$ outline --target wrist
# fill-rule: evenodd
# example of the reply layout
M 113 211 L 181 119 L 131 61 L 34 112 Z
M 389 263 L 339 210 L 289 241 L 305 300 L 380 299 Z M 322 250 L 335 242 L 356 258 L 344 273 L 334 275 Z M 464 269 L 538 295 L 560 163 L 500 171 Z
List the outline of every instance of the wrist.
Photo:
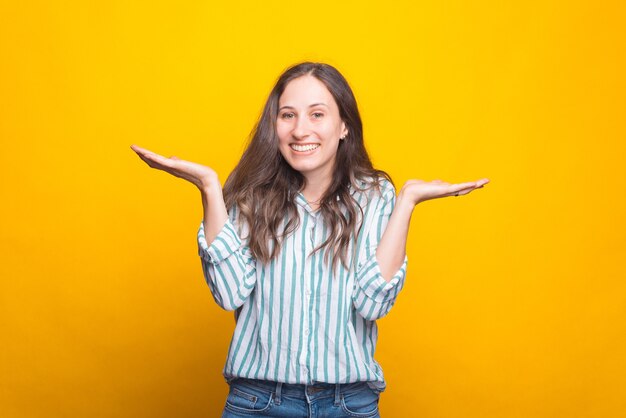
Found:
M 203 202 L 206 203 L 219 199 L 223 199 L 223 195 L 221 186 L 219 182 L 215 182 L 202 186 L 200 190 Z
M 413 207 L 420 203 L 419 199 L 415 196 L 412 195 L 411 190 L 407 190 L 407 185 L 404 185 L 400 190 L 397 197 L 397 201 L 399 202 L 403 202 L 404 205 Z
M 396 210 L 402 213 L 411 214 L 413 210 L 416 205 L 417 204 L 410 199 L 409 199 L 401 193 L 400 194 L 396 199 L 395 210 Z
M 201 186 L 199 188 L 202 194 L 205 195 L 209 195 L 220 194 L 220 196 L 222 192 L 222 188 L 220 183 L 218 179 L 210 180 L 207 179 L 201 182 Z

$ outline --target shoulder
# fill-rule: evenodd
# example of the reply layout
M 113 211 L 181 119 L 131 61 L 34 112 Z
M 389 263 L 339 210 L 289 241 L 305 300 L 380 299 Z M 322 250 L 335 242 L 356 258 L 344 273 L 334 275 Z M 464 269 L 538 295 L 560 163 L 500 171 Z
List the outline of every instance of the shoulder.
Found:
M 395 205 L 396 197 L 396 192 L 393 183 L 385 177 L 379 177 L 376 179 L 370 176 L 366 178 L 357 179 L 358 189 L 353 190 L 353 197 L 355 202 L 362 210 L 367 211 L 371 210 L 375 211 L 382 210 L 387 210 Z
M 358 186 L 357 192 L 365 193 L 368 197 L 368 200 L 373 199 L 379 199 L 390 200 L 394 198 L 396 193 L 394 185 L 388 178 L 381 176 L 375 179 L 371 176 L 363 178 L 356 179 Z

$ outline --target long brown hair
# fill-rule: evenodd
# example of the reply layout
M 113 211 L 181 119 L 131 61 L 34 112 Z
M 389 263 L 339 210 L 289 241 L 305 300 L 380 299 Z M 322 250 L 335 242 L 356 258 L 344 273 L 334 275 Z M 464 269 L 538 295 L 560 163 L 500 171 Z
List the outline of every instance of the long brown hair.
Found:
M 279 151 L 276 127 L 279 99 L 289 82 L 304 75 L 312 75 L 325 84 L 338 105 L 340 117 L 348 129 L 348 135 L 339 143 L 331 183 L 320 201 L 321 214 L 330 232 L 327 239 L 312 251 L 312 253 L 328 246 L 332 249 L 332 268 L 334 269 L 339 258 L 344 266 L 348 268 L 347 253 L 350 240 L 358 235 L 357 226 L 357 210 L 363 211 L 350 194 L 349 186 L 358 189 L 379 188 L 379 178 L 386 178 L 391 182 L 390 176 L 385 171 L 374 169 L 364 145 L 362 123 L 354 95 L 345 78 L 332 66 L 324 63 L 302 62 L 288 68 L 280 75 L 267 100 L 261 115 L 251 132 L 248 144 L 238 164 L 226 180 L 223 191 L 226 206 L 229 210 L 236 204 L 240 215 L 247 222 L 249 230 L 248 246 L 257 261 L 268 263 L 279 254 L 282 240 L 296 229 L 300 222 L 295 201 L 295 197 L 305 184 L 305 177 L 289 165 Z M 358 180 L 369 181 L 365 188 L 359 188 Z M 284 219 L 288 220 L 282 231 L 278 230 Z M 330 251 L 326 251 L 324 260 L 327 264 Z M 346 215 L 342 212 L 341 207 L 346 208 Z

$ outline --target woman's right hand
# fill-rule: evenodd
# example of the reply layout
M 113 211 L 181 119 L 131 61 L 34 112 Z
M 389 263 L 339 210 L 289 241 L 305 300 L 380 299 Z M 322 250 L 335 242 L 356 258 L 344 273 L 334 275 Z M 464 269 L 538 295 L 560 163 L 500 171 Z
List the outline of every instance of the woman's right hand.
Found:
M 216 172 L 209 167 L 198 164 L 193 162 L 180 159 L 174 155 L 168 158 L 145 149 L 133 144 L 131 147 L 139 156 L 139 157 L 151 167 L 165 171 L 177 177 L 182 178 L 192 183 L 202 191 L 207 190 L 208 188 L 219 184 L 218 176 Z

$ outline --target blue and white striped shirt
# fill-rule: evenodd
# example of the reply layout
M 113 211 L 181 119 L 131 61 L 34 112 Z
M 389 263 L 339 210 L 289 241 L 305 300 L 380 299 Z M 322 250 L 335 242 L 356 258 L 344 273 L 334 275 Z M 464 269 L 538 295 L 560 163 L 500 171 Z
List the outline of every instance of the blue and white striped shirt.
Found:
M 238 226 L 236 208 L 231 208 L 228 219 L 210 246 L 206 242 L 202 221 L 197 235 L 198 251 L 206 281 L 216 302 L 226 310 L 240 309 L 223 373 L 227 380 L 237 377 L 304 384 L 316 382 L 343 383 L 363 381 L 382 391 L 386 386 L 381 367 L 374 359 L 377 336 L 376 320 L 389 312 L 404 284 L 408 257 L 389 283 L 382 277 L 375 252 L 392 212 L 396 198 L 394 187 L 387 179 L 381 179 L 381 193 L 374 190 L 362 191 L 352 188 L 350 192 L 363 210 L 363 218 L 357 209 L 357 229 L 360 221 L 365 221 L 355 242 L 349 243 L 348 254 L 354 254 L 347 269 L 340 263 L 334 272 L 322 259 L 327 247 L 309 256 L 310 251 L 326 239 L 328 231 L 319 210 L 313 211 L 301 192 L 296 199 L 300 226 L 284 240 L 278 257 L 265 265 L 256 262 L 242 237 L 248 237 L 247 223 Z

